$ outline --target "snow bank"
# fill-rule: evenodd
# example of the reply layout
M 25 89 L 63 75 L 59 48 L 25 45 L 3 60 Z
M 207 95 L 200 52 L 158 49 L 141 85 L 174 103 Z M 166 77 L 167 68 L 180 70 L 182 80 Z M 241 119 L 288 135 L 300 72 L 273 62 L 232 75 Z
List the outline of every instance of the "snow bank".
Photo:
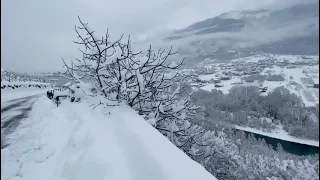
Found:
M 1 83 L 1 87 L 3 85 L 45 85 L 50 86 L 50 83 L 45 83 L 30 81 L 32 82 L 15 81 L 14 82 L 2 81 Z
M 11 100 L 20 98 L 35 95 L 44 93 L 49 89 L 41 89 L 33 87 L 29 87 L 31 88 L 23 88 L 9 89 L 11 88 L 6 89 L 2 89 L 1 92 L 1 103 L 3 103 Z
M 257 134 L 263 135 L 269 137 L 271 137 L 277 139 L 293 142 L 301 144 L 305 144 L 307 145 L 319 147 L 319 141 L 303 139 L 297 138 L 289 135 L 288 132 L 284 131 L 281 126 L 280 128 L 279 128 L 273 132 L 269 133 L 270 132 L 264 132 L 264 131 L 253 128 L 248 127 L 244 127 L 235 125 L 235 128 L 241 130 Z
M 91 179 L 98 180 L 102 179 L 113 180 L 175 180 L 179 179 L 184 180 L 208 179 L 212 180 L 216 179 L 199 164 L 192 160 L 175 146 L 134 111 L 125 105 L 107 108 L 98 107 L 94 111 L 87 106 L 91 105 L 85 102 L 72 104 L 66 101 L 61 104 L 58 108 L 46 97 L 42 97 L 34 105 L 30 118 L 25 121 L 19 126 L 17 131 L 13 133 L 12 138 L 13 143 L 6 148 L 1 150 L 2 176 L 1 180 L 6 180 L 15 177 L 19 179 L 64 180 L 86 180 Z

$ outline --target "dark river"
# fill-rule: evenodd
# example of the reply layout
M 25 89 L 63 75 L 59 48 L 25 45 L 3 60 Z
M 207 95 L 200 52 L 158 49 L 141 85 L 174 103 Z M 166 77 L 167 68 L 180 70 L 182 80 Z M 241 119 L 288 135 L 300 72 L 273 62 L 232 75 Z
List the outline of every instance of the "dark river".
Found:
M 282 145 L 284 151 L 288 152 L 293 154 L 302 156 L 303 155 L 310 155 L 319 154 L 319 147 L 309 145 L 301 144 L 293 142 L 287 141 L 282 140 L 269 137 L 258 134 L 252 133 L 256 139 L 264 139 L 266 143 L 272 146 L 274 150 L 275 149 L 276 149 L 278 143 Z M 249 135 L 251 132 L 244 131 L 246 135 Z

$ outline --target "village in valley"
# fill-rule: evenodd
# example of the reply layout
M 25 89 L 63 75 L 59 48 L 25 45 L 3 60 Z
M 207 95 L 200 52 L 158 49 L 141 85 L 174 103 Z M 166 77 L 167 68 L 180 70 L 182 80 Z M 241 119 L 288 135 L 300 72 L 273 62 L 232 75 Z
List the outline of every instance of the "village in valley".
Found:
M 306 106 L 315 106 L 319 99 L 318 92 L 319 94 L 319 74 L 318 76 L 319 68 L 318 66 L 319 62 L 319 56 L 306 56 L 280 55 L 260 54 L 244 58 L 240 58 L 229 61 L 221 61 L 207 58 L 202 62 L 196 65 L 196 67 L 192 69 L 184 69 L 179 73 L 181 79 L 188 79 L 194 89 L 201 89 L 210 91 L 212 89 L 217 89 L 226 94 L 230 88 L 236 85 L 255 86 L 259 88 L 261 95 L 265 95 L 273 89 L 280 86 L 284 86 L 292 92 L 301 97 Z

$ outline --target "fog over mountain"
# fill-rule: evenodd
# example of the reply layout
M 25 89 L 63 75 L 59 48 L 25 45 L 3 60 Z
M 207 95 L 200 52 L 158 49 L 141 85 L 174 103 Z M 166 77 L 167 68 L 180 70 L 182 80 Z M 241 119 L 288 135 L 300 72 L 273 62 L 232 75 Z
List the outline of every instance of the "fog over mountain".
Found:
M 222 14 L 218 16 L 203 20 L 195 23 L 183 29 L 178 30 L 163 38 L 157 44 L 168 44 L 173 45 L 179 50 L 179 54 L 186 57 L 187 63 L 190 66 L 206 58 L 226 59 L 226 60 L 238 57 L 242 57 L 258 53 L 290 54 L 293 55 L 314 55 L 318 54 L 319 44 L 319 1 L 309 0 L 287 7 L 279 9 L 264 9 L 252 10 L 234 11 Z
M 129 34 L 135 51 L 146 50 L 151 43 L 154 49 L 161 47 L 167 48 L 172 45 L 180 51 L 180 56 L 177 60 L 183 56 L 187 57 L 188 64 L 202 60 L 206 57 L 213 57 L 227 59 L 260 51 L 269 52 L 299 54 L 313 54 L 318 52 L 318 6 L 319 2 L 315 0 L 267 0 L 263 1 L 253 0 L 196 0 L 160 0 L 156 1 L 140 0 L 135 1 L 123 0 L 119 1 L 105 0 L 87 0 L 65 1 L 61 0 L 51 1 L 32 0 L 28 1 L 19 0 L 17 1 L 6 1 L 2 12 L 1 23 L 2 27 L 1 36 L 1 43 L 5 45 L 1 49 L 1 63 L 3 68 L 10 71 L 29 72 L 54 72 L 63 70 L 62 56 L 67 62 L 75 58 L 81 58 L 81 53 L 72 41 L 77 40 L 77 35 L 74 31 L 74 26 L 79 24 L 77 16 L 79 15 L 84 22 L 88 22 L 90 27 L 95 30 L 97 36 L 105 35 L 106 30 L 109 30 L 110 38 L 116 40 L 123 32 L 126 38 Z

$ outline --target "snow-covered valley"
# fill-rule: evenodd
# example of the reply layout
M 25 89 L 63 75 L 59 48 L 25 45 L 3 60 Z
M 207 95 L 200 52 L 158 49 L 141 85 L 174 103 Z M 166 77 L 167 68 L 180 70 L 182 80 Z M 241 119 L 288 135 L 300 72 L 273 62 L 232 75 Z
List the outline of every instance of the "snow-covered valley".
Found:
M 207 74 L 203 75 L 199 75 L 199 79 L 205 82 L 207 82 L 200 88 L 206 90 L 217 89 L 222 91 L 227 94 L 232 86 L 237 85 L 241 85 L 262 87 L 266 87 L 269 89 L 262 94 L 272 91 L 275 87 L 284 86 L 297 95 L 302 98 L 306 106 L 315 106 L 319 101 L 319 88 L 315 88 L 314 86 L 319 83 L 319 56 L 311 56 L 306 59 L 301 58 L 301 56 L 283 55 L 278 55 L 271 57 L 273 58 L 271 62 L 267 60 L 265 56 L 259 56 L 252 56 L 250 57 L 232 60 L 231 62 L 217 63 L 213 60 L 207 60 L 207 63 L 201 63 L 198 68 L 206 67 Z M 266 77 L 257 78 L 251 82 L 245 80 L 242 78 L 250 76 L 245 74 L 240 75 L 238 70 L 239 66 L 248 68 L 242 69 L 242 74 L 245 70 L 246 74 L 256 75 L 256 74 L 264 76 L 273 75 L 279 75 L 283 76 L 284 80 L 269 81 Z M 221 84 L 223 87 L 215 87 L 215 83 L 210 83 L 211 80 L 220 79 L 225 75 L 231 79 L 222 80 Z M 209 74 L 210 71 L 214 72 L 213 74 Z
M 319 22 L 319 0 L 269 1 L 214 1 L 210 0 L 192 1 L 106 1 L 50 1 L 43 3 L 32 1 L 6 1 L 3 11 L 3 27 L 1 65 L 1 180 L 219 180 L 319 180 Z
M 203 62 L 198 64 L 195 69 L 185 70 L 182 71 L 182 77 L 187 76 L 191 77 L 189 81 L 195 90 L 203 90 L 207 91 L 216 90 L 221 91 L 228 96 L 230 90 L 236 87 L 253 87 L 259 89 L 260 93 L 260 96 L 266 96 L 277 88 L 282 87 L 286 88 L 292 93 L 298 96 L 304 104 L 304 106 L 312 108 L 317 106 L 319 102 L 319 90 L 318 86 L 319 82 L 319 67 L 318 69 L 319 60 L 319 56 L 303 56 L 281 55 L 274 55 L 263 54 L 244 58 L 235 59 L 231 61 L 220 61 L 213 59 L 207 59 Z M 298 138 L 288 134 L 287 130 L 283 130 L 282 125 L 271 123 L 271 119 L 270 121 L 272 128 L 266 131 L 265 130 L 243 124 L 234 124 L 237 129 L 283 140 L 288 141 L 315 146 L 319 147 L 319 140 L 313 140 L 302 138 Z M 310 118 L 318 123 L 318 119 L 313 114 Z M 244 96 L 246 96 L 247 91 L 244 91 Z M 273 80 L 272 77 L 279 78 Z

